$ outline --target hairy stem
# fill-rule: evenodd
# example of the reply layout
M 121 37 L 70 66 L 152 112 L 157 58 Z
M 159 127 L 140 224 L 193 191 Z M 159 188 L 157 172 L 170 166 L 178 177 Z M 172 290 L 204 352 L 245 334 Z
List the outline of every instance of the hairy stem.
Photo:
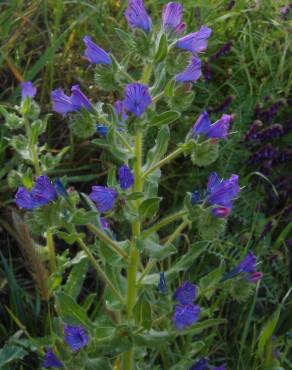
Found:
M 52 274 L 53 273 L 56 271 L 57 267 L 54 242 L 53 237 L 52 231 L 49 227 L 47 230 L 47 245 L 49 257 L 50 270 Z
M 187 214 L 187 211 L 183 210 L 181 210 L 165 218 L 158 222 L 154 225 L 143 231 L 143 236 L 146 237 L 150 236 L 153 233 L 157 231 L 163 227 L 168 225 L 169 224 L 182 218 Z

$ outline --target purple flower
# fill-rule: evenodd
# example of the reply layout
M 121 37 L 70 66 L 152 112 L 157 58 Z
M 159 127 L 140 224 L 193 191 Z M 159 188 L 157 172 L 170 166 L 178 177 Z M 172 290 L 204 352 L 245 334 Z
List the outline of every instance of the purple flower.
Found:
M 191 204 L 194 204 L 192 205 L 200 203 L 201 199 L 201 195 L 200 190 L 197 189 L 195 190 L 191 193 Z
M 104 217 L 100 217 L 100 223 L 102 227 L 104 230 L 109 229 L 110 229 L 110 226 L 108 220 Z
M 226 370 L 226 366 L 224 364 L 218 367 L 213 368 L 213 370 Z
M 231 175 L 230 179 L 224 180 L 219 178 L 217 174 L 214 171 L 210 176 L 208 182 L 207 190 L 207 194 L 208 194 L 206 199 L 209 204 L 215 206 L 215 209 L 217 208 L 216 206 L 225 207 L 231 210 L 233 202 L 240 190 L 238 183 L 238 175 Z M 225 211 L 228 215 L 230 212 Z M 216 210 L 215 212 L 214 216 L 216 216 Z
M 128 8 L 126 9 L 125 14 L 126 19 L 130 27 L 134 29 L 139 28 L 143 30 L 144 32 L 148 33 L 152 27 L 152 23 L 150 18 L 145 8 L 143 0 L 129 0 Z
M 223 45 L 217 52 L 210 57 L 211 60 L 213 61 L 225 55 L 230 51 L 232 46 L 233 46 L 233 42 L 231 41 L 229 41 Z
M 135 115 L 136 117 L 140 117 L 146 110 L 148 107 L 152 102 L 151 96 L 150 96 L 148 87 L 140 83 L 132 83 L 134 84 L 130 84 L 126 85 L 124 93 L 125 96 L 124 101 L 124 108 L 128 111 Z
M 199 361 L 195 362 L 189 370 L 207 370 L 208 368 L 208 360 L 205 358 L 201 358 Z
M 118 173 L 119 183 L 122 189 L 125 190 L 131 187 L 134 182 L 134 176 L 131 170 L 130 169 L 127 165 L 124 165 L 119 168 Z
M 163 294 L 165 294 L 167 292 L 167 288 L 165 276 L 164 272 L 160 272 L 160 276 L 158 286 L 157 286 L 159 291 Z
M 54 111 L 63 115 L 65 115 L 70 112 L 72 112 L 76 110 L 73 105 L 71 97 L 66 95 L 63 90 L 64 89 L 58 88 L 60 89 L 53 90 L 51 93 L 51 97 L 53 104 L 53 108 L 52 106 L 53 111 Z
M 55 188 L 47 176 L 44 175 L 37 178 L 34 186 L 31 192 L 31 195 L 34 201 L 38 206 L 42 206 L 47 204 L 51 201 L 55 199 L 57 197 L 57 193 Z
M 192 52 L 194 54 L 200 53 L 206 49 L 208 44 L 208 39 L 211 35 L 213 31 L 209 28 L 203 25 L 198 32 L 192 33 L 185 36 L 179 39 L 176 44 L 176 47 L 185 50 Z
M 54 187 L 50 181 L 47 177 L 43 175 L 37 178 L 34 187 L 30 193 L 25 187 L 19 187 L 19 188 L 15 196 L 16 203 L 19 207 L 27 210 L 31 210 L 37 207 L 45 205 L 57 197 L 57 193 Z
M 212 208 L 212 215 L 217 218 L 224 218 L 228 217 L 231 211 L 231 208 L 225 207 L 214 207 L 216 208 Z
M 205 110 L 199 117 L 192 129 L 192 135 L 195 137 L 202 135 L 209 139 L 217 139 L 222 138 L 226 139 L 227 137 L 229 126 L 232 119 L 232 115 L 223 114 L 221 118 L 211 125 L 211 124 L 208 113 Z
M 164 6 L 162 18 L 162 23 L 164 30 L 169 31 L 173 31 L 177 33 L 178 33 L 182 32 L 185 27 L 185 23 L 182 23 L 183 7 L 180 3 L 172 2 L 170 2 Z
M 78 351 L 87 345 L 89 341 L 89 337 L 85 331 L 83 327 L 77 326 L 65 325 L 64 330 L 64 339 L 66 344 L 69 345 L 73 352 L 77 352 Z
M 255 284 L 260 280 L 262 279 L 263 275 L 263 273 L 261 272 L 256 272 L 258 271 L 251 273 L 248 278 L 248 281 Z
M 128 117 L 127 113 L 125 111 L 124 102 L 120 100 L 117 100 L 114 104 L 114 109 L 115 113 L 120 119 L 120 124 L 124 124 L 124 122 Z
M 68 193 L 62 182 L 60 178 L 57 178 L 55 181 L 54 186 L 56 190 L 57 193 L 62 196 L 66 198 L 68 198 Z
M 110 210 L 113 208 L 115 200 L 117 196 L 117 192 L 112 188 L 107 187 L 103 186 L 92 186 L 92 191 L 89 196 L 92 201 L 95 202 L 98 211 L 102 213 Z
M 250 251 L 245 258 L 241 261 L 236 269 L 236 270 L 239 274 L 241 272 L 252 273 L 256 271 L 256 267 L 257 259 L 255 255 Z
M 79 110 L 82 108 L 89 110 L 93 107 L 92 106 L 89 100 L 81 90 L 80 91 L 79 85 L 73 85 L 71 89 L 72 94 L 71 97 L 72 102 L 74 109 L 75 110 Z
M 186 68 L 186 69 L 176 76 L 176 81 L 181 82 L 195 82 L 200 78 L 202 74 L 201 67 L 201 61 L 198 57 L 193 56 L 190 61 L 189 65 Z
M 36 94 L 37 89 L 36 88 L 32 83 L 33 82 L 28 81 L 27 82 L 21 83 L 20 82 L 21 92 L 21 100 L 23 101 L 27 97 L 33 99 Z
M 104 125 L 98 125 L 97 123 L 96 128 L 96 130 L 99 135 L 99 136 L 103 137 L 107 137 L 106 136 L 108 132 L 108 127 Z
M 47 349 L 42 366 L 44 368 L 56 367 L 59 368 L 64 366 L 62 364 L 57 357 L 53 352 L 51 348 Z
M 100 64 L 111 65 L 111 60 L 109 56 L 105 51 L 92 41 L 91 37 L 86 35 L 83 39 L 84 42 L 86 47 L 84 54 L 85 57 L 90 63 L 95 64 Z
M 192 304 L 188 304 L 186 305 L 179 305 L 175 306 L 175 311 L 173 316 L 173 320 L 175 325 L 177 329 L 182 330 L 192 325 L 198 320 L 201 310 L 199 306 L 197 305 Z
M 181 305 L 185 305 L 190 304 L 194 301 L 196 297 L 196 293 L 197 289 L 196 285 L 189 283 L 191 282 L 186 281 L 178 288 L 177 289 L 174 294 L 174 299 L 178 301 Z

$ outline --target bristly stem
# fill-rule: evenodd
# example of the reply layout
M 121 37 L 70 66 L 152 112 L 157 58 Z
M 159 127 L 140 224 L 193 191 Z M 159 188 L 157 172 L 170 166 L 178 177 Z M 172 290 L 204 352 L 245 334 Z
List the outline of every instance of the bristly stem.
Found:
M 31 131 L 29 126 L 29 122 L 27 118 L 24 118 L 24 122 L 26 135 L 28 140 L 29 149 L 31 156 L 32 162 L 34 167 L 35 173 L 37 176 L 41 176 L 42 173 L 41 169 L 39 165 L 39 161 L 36 149 L 35 144 L 32 143 L 31 136 Z
M 56 259 L 54 242 L 53 237 L 52 231 L 49 227 L 47 230 L 47 245 L 49 257 L 50 270 L 52 274 L 53 273 L 56 271 L 57 267 Z
M 149 236 L 153 233 L 157 231 L 163 227 L 168 225 L 169 224 L 182 218 L 186 215 L 187 215 L 187 211 L 185 210 L 181 210 L 163 219 L 147 229 L 143 231 L 143 237 L 145 237 L 145 238 Z
M 161 167 L 172 160 L 177 157 L 184 152 L 182 147 L 180 147 L 171 153 L 163 159 L 157 163 L 149 169 L 142 175 L 142 179 L 145 179 L 146 177 L 157 169 Z

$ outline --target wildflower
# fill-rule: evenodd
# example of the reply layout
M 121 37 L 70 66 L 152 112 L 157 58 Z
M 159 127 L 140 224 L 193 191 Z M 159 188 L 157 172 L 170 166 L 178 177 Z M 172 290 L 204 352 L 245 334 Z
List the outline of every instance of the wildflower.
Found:
M 54 111 L 63 115 L 66 115 L 67 113 L 75 111 L 75 109 L 73 105 L 71 97 L 66 95 L 63 90 L 64 89 L 58 88 L 60 89 L 53 90 L 51 93 L 51 97 L 53 104 L 53 108 L 52 106 L 53 111 Z
M 193 284 L 189 283 L 191 282 L 186 281 L 175 291 L 174 298 L 176 300 L 182 305 L 185 305 L 190 304 L 195 300 L 196 296 L 197 287 Z
M 175 311 L 173 316 L 173 320 L 175 325 L 177 329 L 182 330 L 194 324 L 198 320 L 201 310 L 199 306 L 197 305 L 192 304 L 188 304 L 186 305 L 179 305 L 175 306 Z
M 64 366 L 62 364 L 57 357 L 53 352 L 51 348 L 47 349 L 42 366 L 44 368 L 56 367 L 59 368 Z
M 248 278 L 248 281 L 255 284 L 260 280 L 262 279 L 263 275 L 263 273 L 261 272 L 256 272 L 258 271 L 251 273 Z
M 71 89 L 72 94 L 71 97 L 72 102 L 74 109 L 75 110 L 79 111 L 82 107 L 83 108 L 87 110 L 90 110 L 92 106 L 89 100 L 81 90 L 80 91 L 79 85 L 73 85 Z
M 121 123 L 125 123 L 124 122 L 128 117 L 127 113 L 125 111 L 124 102 L 120 100 L 117 100 L 114 104 L 114 106 L 115 114 L 121 118 Z
M 203 25 L 198 32 L 195 32 L 187 35 L 179 39 L 176 44 L 176 47 L 185 50 L 192 52 L 194 54 L 200 53 L 206 49 L 208 44 L 208 39 L 211 35 L 213 31 L 209 28 Z
M 151 103 L 152 101 L 151 96 L 150 96 L 148 87 L 140 83 L 134 83 L 126 85 L 124 93 L 125 96 L 124 101 L 124 108 L 128 111 L 135 115 L 136 117 L 140 117 L 146 110 Z
M 134 176 L 132 172 L 128 166 L 126 165 L 124 165 L 120 167 L 118 173 L 119 183 L 122 189 L 125 190 L 131 187 L 134 182 Z
M 100 223 L 102 227 L 104 230 L 109 229 L 110 229 L 110 226 L 108 220 L 104 217 L 100 217 Z
M 68 193 L 63 184 L 60 178 L 57 178 L 55 181 L 54 185 L 56 190 L 58 194 L 66 198 L 68 197 Z
M 190 61 L 189 65 L 186 68 L 186 69 L 176 76 L 176 81 L 181 82 L 195 82 L 200 78 L 202 74 L 201 67 L 201 61 L 198 57 L 193 56 Z
M 245 258 L 241 261 L 236 269 L 237 273 L 241 272 L 252 273 L 256 271 L 256 266 L 257 260 L 255 255 L 250 251 Z
M 184 29 L 186 24 L 182 23 L 183 7 L 180 3 L 172 2 L 170 2 L 165 5 L 163 10 L 162 21 L 163 29 L 166 31 L 173 31 L 177 33 L 181 33 Z
M 199 190 L 195 190 L 191 195 L 191 204 L 198 204 L 201 200 L 201 194 Z
M 77 352 L 78 351 L 87 345 L 89 341 L 89 337 L 86 333 L 83 327 L 77 326 L 65 325 L 64 330 L 64 339 L 67 345 L 69 345 L 73 352 Z
M 98 125 L 97 123 L 96 128 L 96 130 L 99 135 L 99 136 L 103 137 L 107 137 L 106 136 L 108 132 L 108 127 L 104 125 Z
M 199 117 L 192 129 L 192 134 L 195 138 L 196 137 L 202 134 L 207 138 L 210 139 L 217 139 L 222 138 L 226 139 L 227 137 L 229 126 L 232 119 L 232 115 L 223 114 L 221 118 L 211 125 L 211 124 L 208 113 L 205 110 Z
M 37 207 L 45 205 L 57 197 L 57 193 L 54 187 L 46 176 L 41 176 L 36 179 L 35 185 L 30 193 L 25 187 L 19 187 L 17 192 L 15 196 L 16 203 L 19 207 L 27 210 L 31 210 Z
M 201 358 L 200 360 L 193 364 L 191 368 L 188 370 L 207 370 L 208 368 L 208 360 L 205 358 Z
M 210 81 L 212 77 L 211 72 L 211 66 L 209 62 L 204 62 L 206 63 L 203 63 L 202 69 L 202 73 L 206 82 L 209 82 Z
M 217 174 L 214 171 L 210 176 L 208 181 L 207 190 L 207 196 L 206 200 L 210 205 L 214 206 L 212 213 L 216 217 L 226 217 L 230 214 L 233 204 L 233 202 L 240 190 L 238 183 L 238 175 L 231 175 L 230 179 L 224 180 L 219 178 Z
M 233 45 L 233 42 L 231 41 L 229 41 L 223 45 L 217 52 L 210 57 L 210 58 L 212 61 L 216 60 L 222 56 L 228 54 L 231 49 Z
M 36 88 L 32 83 L 33 82 L 28 81 L 27 82 L 21 83 L 20 82 L 21 92 L 21 99 L 22 101 L 26 99 L 24 98 L 28 98 L 26 97 L 33 99 L 36 94 L 37 89 Z
M 165 293 L 167 292 L 167 288 L 165 276 L 164 272 L 160 272 L 160 276 L 158 286 L 157 286 L 159 291 L 164 294 Z
M 110 210 L 113 208 L 115 200 L 117 196 L 117 192 L 112 188 L 107 187 L 103 186 L 92 186 L 92 191 L 89 196 L 92 201 L 95 202 L 98 211 L 102 213 Z
M 109 56 L 105 51 L 92 41 L 91 37 L 86 35 L 83 39 L 84 42 L 86 47 L 84 54 L 85 57 L 90 63 L 95 64 L 100 64 L 111 65 L 111 60 Z
M 129 3 L 127 8 L 125 12 L 125 16 L 128 23 L 131 28 L 136 29 L 134 28 L 139 28 L 143 30 L 144 32 L 148 33 L 152 27 L 152 23 L 150 18 L 145 8 L 143 0 L 129 0 Z

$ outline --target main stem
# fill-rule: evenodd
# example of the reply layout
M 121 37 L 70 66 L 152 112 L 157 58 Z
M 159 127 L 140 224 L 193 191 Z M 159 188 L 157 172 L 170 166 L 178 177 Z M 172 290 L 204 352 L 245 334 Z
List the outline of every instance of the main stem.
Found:
M 52 274 L 53 273 L 56 271 L 57 267 L 55 251 L 53 236 L 52 232 L 50 228 L 48 228 L 47 231 L 47 245 L 49 257 L 50 270 Z
M 139 251 L 137 247 L 137 241 L 141 234 L 141 223 L 139 219 L 137 219 L 132 222 L 132 239 L 131 246 L 128 269 L 127 284 L 127 318 L 129 321 L 133 319 L 133 308 L 136 302 L 137 296 L 137 280 L 136 282 L 138 266 L 140 261 Z M 142 134 L 139 130 L 135 137 L 135 152 L 134 175 L 135 180 L 134 185 L 134 192 L 143 192 L 142 167 L 142 143 L 143 139 Z M 134 365 L 134 348 L 132 347 L 124 356 L 124 370 L 132 370 Z M 140 200 L 136 200 L 135 204 L 137 213 L 140 204 Z

